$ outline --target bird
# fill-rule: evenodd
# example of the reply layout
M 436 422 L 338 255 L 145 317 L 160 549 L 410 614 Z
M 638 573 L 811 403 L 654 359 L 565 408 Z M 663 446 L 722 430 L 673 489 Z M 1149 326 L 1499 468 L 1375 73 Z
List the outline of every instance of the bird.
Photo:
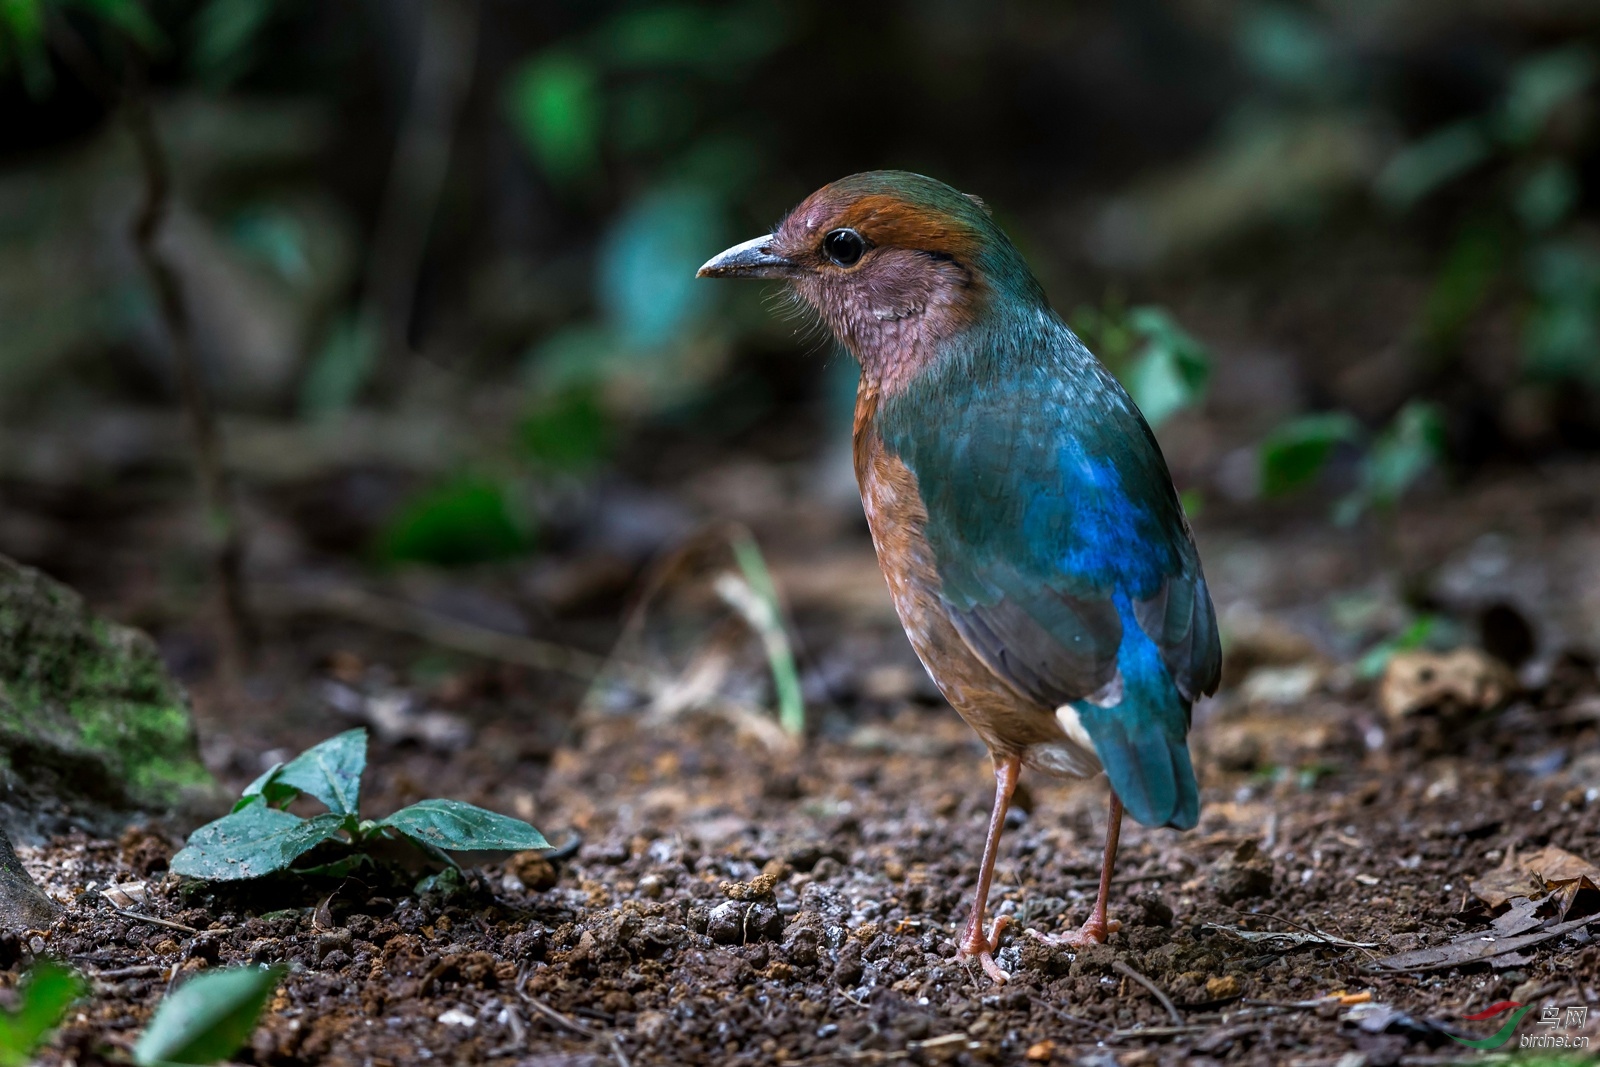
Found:
M 1057 778 L 1108 777 L 1109 813 L 1096 903 L 1080 929 L 1062 934 L 1026 933 L 1069 950 L 1104 942 L 1121 925 L 1108 917 L 1108 898 L 1124 811 L 1143 826 L 1191 829 L 1198 823 L 1201 801 L 1187 742 L 1194 702 L 1216 690 L 1222 664 L 1216 617 L 1191 529 L 1158 442 L 1131 396 L 1058 315 L 1024 259 L 982 200 L 920 173 L 884 169 L 847 176 L 813 192 L 766 235 L 733 246 L 704 263 L 698 277 L 777 279 L 820 319 L 861 367 L 853 423 L 853 463 L 877 559 L 909 642 L 944 697 L 986 744 L 993 762 L 995 794 L 973 902 L 956 950 L 959 960 L 975 960 L 997 985 L 1011 977 L 994 959 L 1009 917 L 984 924 L 988 897 L 1007 811 L 1024 767 Z

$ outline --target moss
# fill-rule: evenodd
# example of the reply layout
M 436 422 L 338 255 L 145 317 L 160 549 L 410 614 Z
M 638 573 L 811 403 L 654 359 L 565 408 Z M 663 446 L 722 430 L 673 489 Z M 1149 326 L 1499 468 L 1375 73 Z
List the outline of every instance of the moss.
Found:
M 76 593 L 36 572 L 0 557 L 0 765 L 10 765 L 10 777 L 26 779 L 35 768 L 50 773 L 54 789 L 77 775 L 60 773 L 63 768 L 104 770 L 104 781 L 84 784 L 83 794 L 101 798 L 121 794 L 133 808 L 165 808 L 178 801 L 185 791 L 211 782 L 198 758 L 195 733 L 186 695 L 165 671 L 152 641 L 144 634 L 93 616 Z M 8 753 L 27 753 L 27 759 L 10 759 Z

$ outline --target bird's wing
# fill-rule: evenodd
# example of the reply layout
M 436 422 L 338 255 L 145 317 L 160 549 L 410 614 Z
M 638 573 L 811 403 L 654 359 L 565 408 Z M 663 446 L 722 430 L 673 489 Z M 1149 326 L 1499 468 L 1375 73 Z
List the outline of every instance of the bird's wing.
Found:
M 1020 692 L 1047 708 L 1096 697 L 1118 682 L 1118 654 L 1129 619 L 1149 636 L 1174 684 L 1188 701 L 1215 690 L 1221 670 L 1215 617 L 1195 548 L 1161 453 L 1147 425 L 1120 387 L 1097 367 L 1080 368 L 1082 380 L 1064 379 L 1057 367 L 1035 366 L 964 391 L 941 390 L 936 419 L 912 405 L 885 413 L 884 438 L 914 473 L 928 516 L 925 533 L 935 557 L 947 611 L 965 640 L 985 663 Z

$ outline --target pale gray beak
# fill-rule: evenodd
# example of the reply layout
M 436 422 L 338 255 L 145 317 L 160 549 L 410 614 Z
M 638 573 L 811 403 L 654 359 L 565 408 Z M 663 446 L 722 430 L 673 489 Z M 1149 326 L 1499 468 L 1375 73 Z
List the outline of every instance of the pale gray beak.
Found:
M 697 277 L 742 277 L 763 278 L 782 277 L 793 273 L 797 267 L 792 261 L 770 251 L 769 247 L 773 240 L 772 235 L 765 235 L 742 243 L 725 250 L 702 265 L 697 272 Z

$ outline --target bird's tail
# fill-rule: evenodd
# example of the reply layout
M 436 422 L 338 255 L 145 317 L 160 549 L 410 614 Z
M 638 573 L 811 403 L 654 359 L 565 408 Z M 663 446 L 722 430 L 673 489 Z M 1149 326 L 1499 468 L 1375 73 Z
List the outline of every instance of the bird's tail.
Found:
M 1196 826 L 1199 814 L 1198 788 L 1187 745 L 1190 705 L 1175 686 L 1155 645 L 1139 626 L 1130 609 L 1123 611 L 1123 640 L 1118 659 L 1123 682 L 1120 702 L 1107 707 L 1082 701 L 1075 706 L 1113 788 L 1129 815 L 1143 825 L 1184 830 Z

